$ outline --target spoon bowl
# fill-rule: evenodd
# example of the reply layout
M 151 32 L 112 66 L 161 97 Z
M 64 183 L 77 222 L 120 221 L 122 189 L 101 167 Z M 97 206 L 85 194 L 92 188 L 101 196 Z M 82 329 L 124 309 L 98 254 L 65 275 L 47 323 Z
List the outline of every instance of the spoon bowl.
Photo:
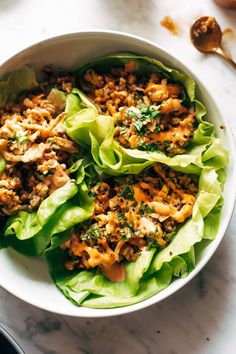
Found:
M 192 25 L 190 33 L 192 42 L 196 48 L 200 51 L 204 53 L 210 53 L 214 51 L 219 47 L 221 46 L 222 34 L 222 32 L 219 25 L 215 19 L 207 16 L 202 16 L 204 17 L 201 17 Z
M 206 54 L 209 53 L 214 53 L 220 55 L 224 59 L 236 70 L 236 64 L 227 53 L 223 50 L 221 45 L 222 37 L 222 32 L 220 27 L 218 23 L 215 18 L 206 16 L 202 16 L 194 22 L 195 23 L 191 26 L 190 33 L 190 37 L 193 44 L 199 51 Z

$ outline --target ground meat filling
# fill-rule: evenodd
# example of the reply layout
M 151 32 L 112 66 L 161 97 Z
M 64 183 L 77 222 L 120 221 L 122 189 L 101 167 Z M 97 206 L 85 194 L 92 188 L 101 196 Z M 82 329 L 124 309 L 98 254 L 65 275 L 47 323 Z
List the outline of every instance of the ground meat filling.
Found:
M 197 183 L 190 177 L 174 171 L 161 164 L 154 164 L 152 169 L 138 175 L 111 178 L 105 181 L 99 182 L 91 188 L 91 194 L 94 199 L 95 211 L 89 221 L 82 224 L 73 232 L 71 239 L 62 245 L 67 259 L 65 266 L 69 271 L 75 268 L 84 269 L 94 268 L 98 266 L 107 270 L 123 260 L 135 261 L 139 255 L 140 251 L 152 246 L 159 248 L 164 248 L 169 244 L 179 224 L 183 222 L 192 215 L 192 210 L 197 190 Z
M 121 68 L 113 68 L 106 74 L 97 72 L 91 69 L 85 73 L 80 83 L 81 89 L 95 102 L 100 114 L 110 115 L 113 116 L 115 125 L 115 138 L 123 147 L 148 151 L 163 151 L 171 155 L 184 153 L 192 138 L 196 123 L 195 114 L 193 110 L 188 108 L 183 103 L 183 99 L 186 95 L 183 88 L 180 84 L 171 82 L 170 80 L 159 73 L 144 74 L 140 76 L 135 71 L 135 62 L 131 61 Z
M 0 176 L 0 213 L 4 215 L 11 215 L 20 210 L 33 210 L 39 207 L 42 201 L 49 196 L 52 192 L 61 187 L 69 180 L 68 166 L 70 165 L 71 160 L 79 151 L 77 145 L 67 136 L 62 127 L 62 123 L 65 116 L 64 107 L 58 107 L 50 101 L 50 97 L 43 90 L 36 95 L 29 95 L 16 105 L 7 104 L 4 108 L 0 109 L 0 153 L 6 162 L 6 166 L 4 171 Z M 69 78 L 55 78 L 54 76 L 53 80 L 58 83 L 58 87 L 68 91 L 73 85 Z

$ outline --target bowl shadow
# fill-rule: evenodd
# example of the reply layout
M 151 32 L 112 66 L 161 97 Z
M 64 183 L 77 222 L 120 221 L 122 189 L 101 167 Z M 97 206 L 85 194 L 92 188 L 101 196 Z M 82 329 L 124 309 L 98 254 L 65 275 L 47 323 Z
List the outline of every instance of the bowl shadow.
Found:
M 144 35 L 148 33 L 150 37 L 150 30 L 154 31 L 158 30 L 159 24 L 154 14 L 153 7 L 158 8 L 158 3 L 151 0 L 142 1 L 132 0 L 120 0 L 114 1 L 108 0 L 104 0 L 102 4 L 104 10 L 108 15 L 111 19 L 115 19 L 114 24 L 113 29 L 116 30 L 131 32 L 137 35 Z
M 14 267 L 19 271 L 26 277 L 35 281 L 36 280 L 40 282 L 48 283 L 52 283 L 49 275 L 48 270 L 47 264 L 42 257 L 27 257 L 21 254 L 10 248 L 9 248 L 5 250 L 5 251 L 10 259 Z
M 11 10 L 13 6 L 18 5 L 16 4 L 20 1 L 18 0 L 0 0 L 0 13 L 4 11 L 6 11 Z

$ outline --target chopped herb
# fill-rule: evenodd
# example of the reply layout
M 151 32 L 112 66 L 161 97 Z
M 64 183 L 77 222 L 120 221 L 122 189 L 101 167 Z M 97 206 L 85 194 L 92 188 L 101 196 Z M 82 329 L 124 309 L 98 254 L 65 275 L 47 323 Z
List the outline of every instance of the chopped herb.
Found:
M 17 132 L 13 138 L 9 139 L 8 144 L 10 144 L 11 145 L 16 143 L 20 145 L 21 144 L 25 142 L 28 142 L 28 139 L 23 132 L 21 133 L 22 132 Z
M 54 174 L 54 172 L 52 171 L 47 171 L 49 172 L 45 172 L 43 173 L 38 175 L 39 180 L 40 179 L 43 179 L 49 176 L 55 175 Z
M 142 104 L 140 108 L 141 116 L 142 114 L 142 119 L 151 119 L 151 120 L 157 117 L 158 116 L 160 116 L 160 112 L 153 107 L 154 106 L 149 107 L 148 105 L 144 104 Z
M 16 140 L 12 138 L 8 140 L 8 145 L 10 145 L 10 146 L 16 143 Z
M 125 112 L 125 114 L 124 112 L 125 117 L 129 117 L 137 119 L 140 119 L 141 117 L 141 116 L 140 112 L 137 112 L 130 108 L 128 108 Z
M 142 98 L 142 95 L 138 93 L 135 93 L 134 95 L 134 99 L 137 101 Z
M 135 126 L 138 132 L 140 132 L 143 126 L 143 123 L 139 120 L 138 119 L 135 123 Z
M 171 142 L 167 140 L 165 141 L 164 142 L 164 148 L 166 149 L 170 147 L 171 143 Z
M 126 199 L 133 200 L 134 198 L 134 193 L 133 189 L 130 185 L 126 184 L 123 184 L 121 187 L 119 192 L 118 195 L 119 196 L 125 197 Z
M 126 240 L 127 238 L 126 233 L 124 231 L 120 231 L 120 236 L 124 239 Z
M 118 213 L 118 218 L 120 219 L 124 219 L 122 220 L 126 219 L 126 217 L 124 213 Z
M 28 142 L 28 138 L 24 135 L 20 135 L 22 136 L 16 136 L 17 143 L 20 144 L 25 143 L 23 142 Z
M 144 114 L 148 113 L 149 108 L 148 105 L 143 103 L 140 108 L 140 112 Z
M 157 241 L 158 240 L 155 240 L 151 238 L 147 237 L 148 246 L 147 249 L 148 250 L 152 249 L 150 248 L 155 248 L 159 249 L 160 247 Z
M 161 131 L 160 124 L 157 124 L 155 130 L 156 133 L 159 133 Z
M 161 114 L 156 108 L 152 106 L 150 107 L 146 104 L 143 103 L 139 109 L 134 110 L 132 107 L 127 109 L 125 112 L 125 117 L 130 117 L 134 119 L 136 119 L 135 120 L 134 124 L 137 131 L 142 135 L 146 135 L 151 132 L 150 131 L 148 127 L 143 123 L 152 121 L 158 116 Z M 158 133 L 160 130 L 160 125 L 158 124 L 156 129 Z
M 85 241 L 86 240 L 93 241 L 93 242 L 97 240 L 99 238 L 101 238 L 101 228 L 97 227 L 97 228 L 93 226 L 91 226 L 89 230 L 83 235 L 81 239 Z
M 158 142 L 156 143 L 142 143 L 138 145 L 140 146 L 138 146 L 140 150 L 153 152 L 155 151 L 159 151 L 159 144 Z
M 158 110 L 154 107 L 153 106 L 149 107 L 148 105 L 143 103 L 140 108 L 139 111 L 133 110 L 132 108 L 128 108 L 125 112 L 125 116 L 128 117 L 129 117 L 142 120 L 150 119 L 154 119 L 155 118 L 161 114 L 159 110 Z M 157 108 L 159 109 L 159 107 Z
M 173 231 L 165 236 L 165 240 L 169 243 L 171 240 L 172 242 L 173 237 L 176 235 L 177 231 L 176 229 L 175 231 Z
M 120 234 L 122 238 L 126 240 L 132 237 L 132 233 L 130 229 L 128 229 L 127 232 L 123 231 L 120 231 Z
M 131 230 L 134 231 L 134 228 L 132 223 L 128 222 L 126 222 L 127 227 Z
M 155 209 L 154 208 L 150 208 L 149 206 L 145 204 L 141 204 L 139 209 L 140 213 L 142 216 L 146 216 L 147 215 L 155 212 Z
M 125 224 L 126 218 L 126 217 L 124 213 L 118 213 L 118 218 L 121 219 L 120 226 L 123 228 L 127 227 L 126 226 L 126 222 Z
M 37 177 L 39 177 L 39 179 L 44 179 L 46 176 L 47 175 L 41 174 Z

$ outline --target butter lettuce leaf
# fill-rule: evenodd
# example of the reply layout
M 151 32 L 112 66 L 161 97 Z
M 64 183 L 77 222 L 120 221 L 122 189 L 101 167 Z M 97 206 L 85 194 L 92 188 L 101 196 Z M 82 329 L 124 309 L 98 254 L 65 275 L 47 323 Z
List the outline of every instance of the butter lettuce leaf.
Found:
M 16 215 L 9 217 L 6 223 L 4 231 L 4 240 L 0 241 L 1 242 L 8 242 L 8 245 L 11 246 L 20 252 L 29 255 L 36 255 L 42 253 L 49 244 L 50 244 L 51 238 L 54 234 L 59 234 L 73 227 L 74 225 L 87 219 L 93 214 L 93 200 L 89 197 L 87 185 L 84 180 L 85 176 L 85 171 L 82 159 L 77 162 L 77 178 L 69 181 L 62 187 L 58 189 L 42 202 L 38 210 L 34 212 L 20 211 Z
M 180 83 L 184 87 L 185 93 L 184 102 L 195 110 L 198 126 L 194 133 L 193 139 L 186 152 L 186 153 L 172 157 L 166 155 L 162 152 L 148 152 L 135 149 L 126 149 L 119 145 L 114 139 L 114 123 L 112 117 L 99 115 L 95 105 L 79 90 L 74 89 L 67 99 L 67 116 L 64 122 L 64 126 L 67 133 L 71 138 L 79 144 L 90 150 L 94 160 L 99 167 L 109 174 L 114 175 L 122 173 L 128 174 L 141 172 L 144 167 L 148 167 L 154 162 L 162 162 L 179 171 L 200 174 L 200 170 L 204 167 L 204 162 L 210 166 L 220 169 L 224 167 L 227 163 L 227 151 L 222 145 L 220 140 L 215 137 L 213 125 L 203 119 L 207 109 L 195 98 L 196 84 L 189 76 L 167 67 L 157 60 L 146 57 L 128 54 L 118 54 L 96 59 L 83 66 L 75 72 L 76 77 L 81 78 L 87 69 L 94 69 L 104 73 L 111 67 L 115 67 L 120 66 L 132 60 L 135 64 L 135 70 L 137 74 L 156 72 L 163 74 L 171 80 Z M 77 111 L 73 108 L 77 106 Z
M 26 92 L 35 88 L 39 85 L 37 81 L 35 72 L 34 71 L 31 67 L 27 66 L 23 66 L 22 68 L 14 72 L 9 75 L 8 79 L 0 81 L 0 107 L 4 105 L 7 101 L 8 102 L 14 103 L 19 96 L 25 92 Z
M 87 291 L 92 294 L 107 296 L 128 297 L 134 296 L 137 292 L 139 287 L 139 282 L 148 268 L 155 252 L 155 249 L 145 250 L 141 253 L 140 257 L 134 262 L 125 262 L 126 278 L 124 282 L 112 282 L 105 277 L 99 269 L 93 270 L 83 270 L 75 274 L 75 272 L 66 271 L 62 268 L 64 264 L 63 250 L 59 247 L 55 249 L 52 247 L 46 250 L 44 254 L 49 264 L 49 269 L 53 279 L 54 279 L 56 284 L 61 290 L 65 289 L 78 293 Z
M 49 269 L 53 279 L 60 290 L 74 303 L 78 305 L 94 308 L 113 308 L 119 306 L 127 306 L 144 300 L 160 291 L 169 285 L 172 279 L 179 277 L 185 277 L 191 272 L 195 265 L 195 253 L 194 246 L 205 238 L 212 239 L 216 236 L 217 231 L 217 227 L 210 227 L 211 221 L 219 220 L 220 211 L 222 206 L 222 184 L 220 180 L 219 175 L 214 168 L 206 166 L 201 172 L 199 180 L 199 188 L 195 204 L 194 204 L 192 217 L 180 228 L 170 244 L 161 251 L 152 248 L 148 251 L 143 251 L 138 259 L 134 262 L 128 263 L 124 263 L 126 268 L 126 278 L 124 282 L 116 283 L 112 282 L 105 277 L 99 269 L 93 270 L 83 270 L 79 272 L 75 271 L 71 272 L 66 270 L 64 266 L 64 252 L 60 247 L 57 236 L 55 236 L 55 243 L 48 249 L 44 253 L 49 265 Z
M 157 254 L 156 254 L 148 271 L 149 274 L 153 273 L 159 270 L 165 262 L 170 262 L 175 257 L 190 251 L 193 246 L 204 238 L 206 230 L 204 230 L 206 217 L 209 217 L 210 212 L 215 208 L 219 200 L 221 200 L 222 190 L 222 186 L 218 179 L 218 175 L 214 169 L 203 169 L 199 181 L 199 189 L 197 198 L 193 208 L 192 217 L 181 227 L 171 243 L 167 247 Z M 216 235 L 217 229 L 209 229 L 209 226 L 206 226 L 208 230 L 208 238 L 213 239 Z M 207 219 L 206 225 L 208 225 L 209 221 Z

